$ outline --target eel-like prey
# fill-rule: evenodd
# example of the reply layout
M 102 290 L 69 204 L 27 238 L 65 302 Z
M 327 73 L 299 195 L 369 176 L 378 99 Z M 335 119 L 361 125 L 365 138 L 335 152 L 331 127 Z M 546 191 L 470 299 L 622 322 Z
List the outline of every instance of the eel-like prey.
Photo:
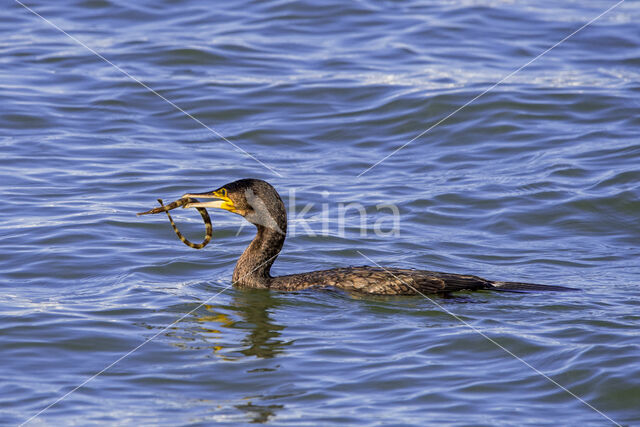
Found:
M 137 213 L 137 215 L 155 214 L 163 212 L 166 212 L 171 225 L 178 238 L 186 245 L 195 249 L 202 249 L 210 242 L 212 235 L 212 226 L 210 216 L 205 208 L 196 208 L 201 215 L 204 221 L 206 229 L 206 234 L 204 240 L 200 243 L 193 243 L 183 236 L 174 222 L 169 212 L 169 210 L 175 209 L 188 203 L 194 203 L 198 202 L 197 199 L 191 198 L 181 198 L 167 205 L 164 205 L 162 199 L 157 199 L 161 206 L 145 212 Z

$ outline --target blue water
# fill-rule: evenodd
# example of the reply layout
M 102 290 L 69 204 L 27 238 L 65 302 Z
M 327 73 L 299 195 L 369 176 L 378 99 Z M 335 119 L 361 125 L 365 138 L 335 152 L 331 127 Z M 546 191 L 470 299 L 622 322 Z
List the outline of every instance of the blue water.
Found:
M 496 1 L 239 1 L 226 3 L 157 1 L 81 0 L 61 2 L 28 1 L 35 14 L 11 0 L 0 9 L 0 196 L 0 425 L 235 425 L 258 423 L 277 425 L 640 425 L 640 134 L 640 3 L 627 0 L 516 73 L 512 73 L 611 7 L 615 2 Z M 254 235 L 238 216 L 213 211 L 214 241 L 201 252 L 182 246 L 163 217 L 136 217 L 134 213 L 155 207 L 158 196 L 170 201 L 187 192 L 210 190 L 245 176 L 266 179 L 278 189 L 289 208 L 290 234 L 273 272 L 279 274 L 370 263 L 360 253 L 383 265 L 477 274 L 491 279 L 569 285 L 582 292 L 532 294 L 464 292 L 448 297 L 360 297 L 332 291 L 304 291 L 290 294 L 229 288 L 234 262 Z M 200 240 L 204 229 L 196 212 L 176 211 L 175 218 L 191 240 Z

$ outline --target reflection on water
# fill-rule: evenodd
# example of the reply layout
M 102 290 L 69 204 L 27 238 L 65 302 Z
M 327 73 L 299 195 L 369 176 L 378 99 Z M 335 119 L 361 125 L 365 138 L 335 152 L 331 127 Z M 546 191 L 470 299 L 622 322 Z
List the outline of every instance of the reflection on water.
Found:
M 254 356 L 258 358 L 271 358 L 283 352 L 285 346 L 291 344 L 279 338 L 284 327 L 274 322 L 271 315 L 279 303 L 277 296 L 265 290 L 240 290 L 234 294 L 231 305 L 204 305 L 200 310 L 195 310 L 193 320 L 197 323 L 185 322 L 182 327 L 177 327 L 168 335 L 179 340 L 172 345 L 185 349 L 201 349 L 208 348 L 212 349 L 215 355 L 225 360 L 232 361 L 248 356 Z M 243 333 L 245 337 L 237 338 L 238 332 Z
M 214 352 L 213 365 L 208 365 L 207 369 L 214 378 L 219 379 L 219 370 L 229 383 L 234 383 L 238 373 L 234 373 L 234 368 L 238 368 L 258 382 L 278 382 L 272 379 L 273 375 L 277 375 L 280 365 L 276 364 L 266 367 L 243 369 L 237 362 L 252 364 L 252 359 L 269 359 L 281 354 L 290 343 L 281 339 L 284 326 L 276 323 L 273 318 L 274 311 L 281 303 L 278 295 L 264 290 L 234 290 L 227 291 L 233 295 L 229 301 L 204 305 L 193 312 L 193 315 L 175 325 L 166 335 L 171 338 L 170 344 L 175 347 L 193 352 L 191 358 L 199 351 Z M 277 394 L 262 393 L 257 395 L 254 388 L 249 393 L 230 394 L 221 400 L 201 399 L 200 403 L 210 405 L 211 414 L 204 419 L 217 422 L 228 422 L 230 418 L 240 422 L 263 423 L 268 421 L 285 405 L 268 403 L 269 400 L 277 398 Z M 188 312 L 194 307 L 184 306 L 181 311 Z M 213 386 L 217 389 L 220 385 L 216 382 Z M 226 362 L 233 362 L 233 366 L 229 366 Z M 242 415 L 238 420 L 238 410 Z
M 245 404 L 234 405 L 236 406 L 234 407 L 246 413 L 251 423 L 263 423 L 269 421 L 270 418 L 274 416 L 276 411 L 284 408 L 284 405 L 273 404 L 271 405 L 259 405 L 253 404 L 250 400 Z
M 249 290 L 238 292 L 234 298 L 233 304 L 245 321 L 245 327 L 251 331 L 248 334 L 242 341 L 245 347 L 240 352 L 246 356 L 255 356 L 261 358 L 271 358 L 284 351 L 284 347 L 288 345 L 289 343 L 279 339 L 284 326 L 274 323 L 270 315 L 279 304 L 278 298 L 274 296 L 271 292 L 264 290 Z

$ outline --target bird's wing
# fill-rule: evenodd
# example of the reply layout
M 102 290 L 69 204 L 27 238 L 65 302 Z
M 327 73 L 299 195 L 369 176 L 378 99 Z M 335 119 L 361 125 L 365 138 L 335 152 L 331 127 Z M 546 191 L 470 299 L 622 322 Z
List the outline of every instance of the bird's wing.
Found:
M 408 295 L 445 293 L 463 290 L 473 290 L 491 288 L 490 282 L 475 276 L 450 274 L 420 270 L 363 266 L 364 267 L 346 267 L 277 277 L 272 280 L 272 289 L 289 290 L 303 289 L 309 287 L 333 287 L 353 292 L 382 295 Z

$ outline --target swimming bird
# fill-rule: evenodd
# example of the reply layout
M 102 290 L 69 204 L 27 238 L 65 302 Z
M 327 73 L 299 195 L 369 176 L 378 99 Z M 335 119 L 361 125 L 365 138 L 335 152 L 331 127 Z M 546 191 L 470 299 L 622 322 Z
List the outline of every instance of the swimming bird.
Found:
M 510 291 L 573 290 L 572 288 L 525 283 L 493 281 L 474 276 L 404 268 L 372 266 L 344 267 L 273 277 L 270 270 L 284 243 L 287 229 L 287 216 L 285 206 L 280 196 L 274 187 L 265 181 L 258 179 L 242 179 L 227 184 L 211 192 L 185 194 L 182 199 L 214 199 L 210 201 L 193 200 L 183 205 L 184 208 L 218 208 L 240 215 L 257 227 L 257 234 L 239 258 L 236 264 L 232 279 L 235 286 L 249 288 L 259 288 L 283 291 L 295 291 L 310 288 L 338 288 L 349 292 L 382 295 L 446 294 L 451 292 L 467 290 L 506 290 Z

